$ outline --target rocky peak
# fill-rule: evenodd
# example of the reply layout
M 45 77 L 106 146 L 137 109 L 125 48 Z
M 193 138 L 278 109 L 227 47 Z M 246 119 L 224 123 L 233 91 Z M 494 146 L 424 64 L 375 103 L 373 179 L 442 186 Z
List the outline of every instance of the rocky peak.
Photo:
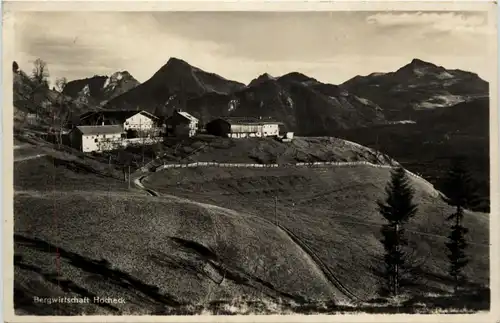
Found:
M 267 73 L 265 73 L 254 79 L 249 83 L 249 86 L 254 86 L 263 82 L 264 82 L 275 79 L 274 78 L 274 77 Z
M 430 67 L 437 68 L 438 66 L 434 64 L 427 62 L 417 58 L 414 58 L 410 63 L 409 65 L 413 67 Z

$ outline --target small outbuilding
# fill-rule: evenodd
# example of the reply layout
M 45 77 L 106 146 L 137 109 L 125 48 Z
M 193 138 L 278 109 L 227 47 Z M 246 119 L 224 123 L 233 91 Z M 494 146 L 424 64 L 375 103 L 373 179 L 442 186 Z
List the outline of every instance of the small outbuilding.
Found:
M 82 152 L 103 151 L 116 149 L 122 145 L 123 138 L 125 137 L 125 131 L 121 125 L 102 125 L 100 126 L 77 126 L 71 130 L 69 134 L 70 140 L 73 147 L 82 151 Z
M 197 132 L 199 124 L 199 120 L 195 117 L 188 113 L 180 110 L 175 110 L 172 116 L 168 117 L 165 122 L 167 135 L 180 136 L 186 136 L 190 137 L 194 136 Z
M 213 135 L 234 138 L 263 137 L 278 137 L 280 132 L 280 127 L 283 123 L 269 119 L 246 117 L 224 117 L 213 120 L 206 125 L 207 132 Z

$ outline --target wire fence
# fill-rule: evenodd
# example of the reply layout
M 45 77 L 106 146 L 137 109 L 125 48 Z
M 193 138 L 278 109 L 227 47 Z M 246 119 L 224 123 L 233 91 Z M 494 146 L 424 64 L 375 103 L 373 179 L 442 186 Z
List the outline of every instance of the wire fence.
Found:
M 361 166 L 367 166 L 376 168 L 391 169 L 395 167 L 391 165 L 375 164 L 365 161 L 341 162 L 332 161 L 330 162 L 321 162 L 299 163 L 275 164 L 240 163 L 230 163 L 208 162 L 177 163 L 166 163 L 154 169 L 154 172 L 170 169 L 187 168 L 209 167 L 230 168 L 257 168 L 261 169 L 274 168 L 297 168 L 301 167 L 310 168 L 338 167 Z M 439 196 L 440 194 L 434 187 L 432 184 L 420 176 L 406 170 L 407 174 L 429 189 L 435 196 Z

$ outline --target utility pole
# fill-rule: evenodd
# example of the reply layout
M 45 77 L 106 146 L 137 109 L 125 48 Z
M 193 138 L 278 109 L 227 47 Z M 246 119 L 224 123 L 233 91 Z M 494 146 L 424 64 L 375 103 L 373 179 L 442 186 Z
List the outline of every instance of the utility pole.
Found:
M 128 167 L 128 187 L 130 190 L 131 186 L 130 171 L 130 164 Z
M 278 198 L 276 194 L 275 196 L 275 212 L 274 210 L 275 216 L 275 224 L 278 225 L 277 214 L 277 208 Z

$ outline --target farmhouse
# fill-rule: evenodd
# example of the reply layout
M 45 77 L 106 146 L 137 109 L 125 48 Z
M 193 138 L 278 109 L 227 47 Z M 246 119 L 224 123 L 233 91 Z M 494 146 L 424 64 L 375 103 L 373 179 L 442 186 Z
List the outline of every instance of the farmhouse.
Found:
M 168 135 L 181 136 L 187 136 L 191 137 L 195 135 L 198 129 L 199 120 L 193 116 L 186 112 L 179 110 L 175 110 L 172 116 L 166 119 L 166 126 Z
M 283 123 L 269 119 L 245 117 L 226 117 L 213 120 L 206 125 L 207 132 L 213 135 L 234 138 L 261 137 L 279 136 L 280 131 L 280 127 Z
M 132 130 L 137 132 L 148 133 L 153 132 L 158 130 L 158 124 L 159 118 L 152 114 L 145 111 L 131 110 L 105 110 L 103 111 L 98 111 L 91 113 L 87 113 L 80 116 L 80 125 L 121 125 L 124 131 L 128 131 Z
M 69 134 L 71 145 L 75 148 L 84 152 L 101 151 L 111 150 L 120 146 L 122 142 L 122 139 L 125 135 L 125 131 L 121 125 L 102 125 L 100 126 L 77 126 L 71 130 Z

